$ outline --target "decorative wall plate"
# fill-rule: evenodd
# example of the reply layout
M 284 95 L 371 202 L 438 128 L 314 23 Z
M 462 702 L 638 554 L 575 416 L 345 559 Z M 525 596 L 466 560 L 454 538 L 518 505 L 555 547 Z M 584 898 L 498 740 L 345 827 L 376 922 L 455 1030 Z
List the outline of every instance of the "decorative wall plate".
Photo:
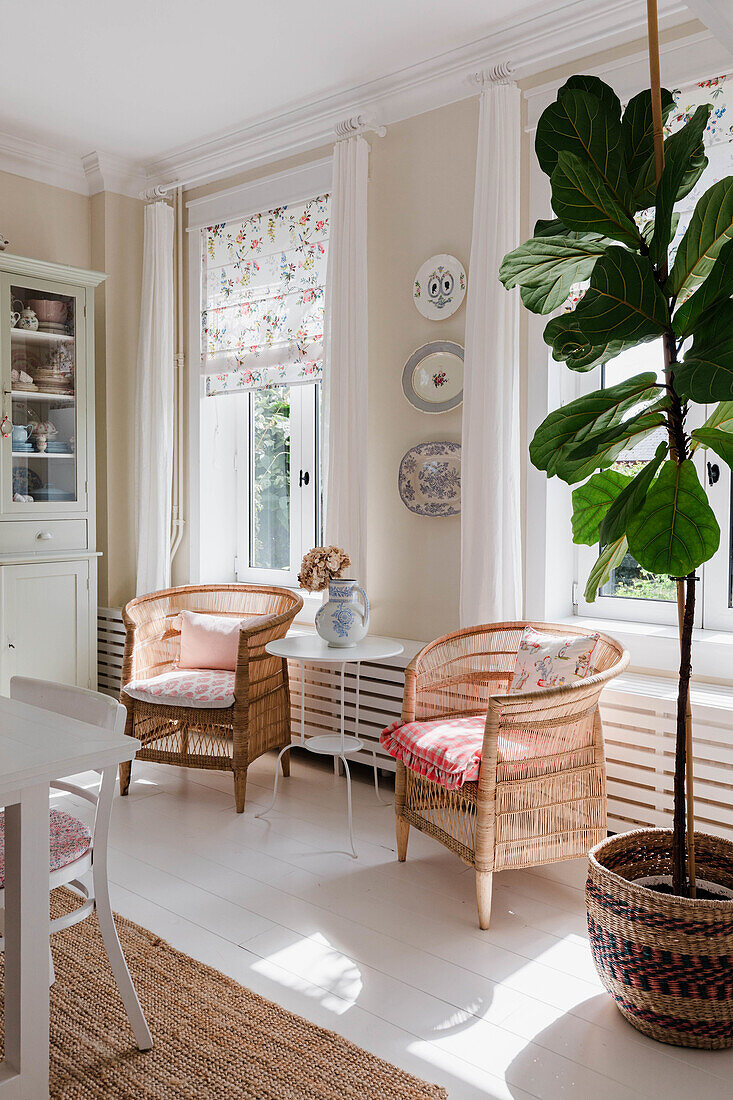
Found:
M 406 507 L 417 515 L 434 517 L 455 516 L 461 513 L 461 444 L 447 441 L 435 441 L 418 444 L 406 452 L 400 464 L 398 482 L 400 496 Z
M 460 344 L 448 341 L 433 341 L 416 350 L 404 366 L 402 380 L 403 391 L 409 402 L 416 408 L 427 413 L 442 413 L 460 406 L 463 399 L 463 371 L 464 349 Z
M 442 320 L 456 312 L 463 302 L 466 290 L 466 271 L 458 259 L 448 254 L 438 254 L 425 261 L 419 269 L 414 281 L 413 296 L 416 307 L 423 316 L 431 320 Z

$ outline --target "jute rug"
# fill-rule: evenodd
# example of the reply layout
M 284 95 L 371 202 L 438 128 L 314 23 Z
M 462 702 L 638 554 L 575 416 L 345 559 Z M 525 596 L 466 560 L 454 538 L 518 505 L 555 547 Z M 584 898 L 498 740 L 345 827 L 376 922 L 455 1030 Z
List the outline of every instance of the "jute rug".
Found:
M 224 975 L 188 957 L 140 926 L 118 917 L 117 926 L 127 961 L 156 1044 L 150 1053 L 137 1050 L 106 959 L 95 915 L 53 938 L 56 982 L 51 992 L 51 1095 L 54 1100 L 279 1100 L 446 1100 L 446 1090 L 429 1084 L 364 1051 L 333 1032 L 317 1026 L 246 989 Z M 68 911 L 74 904 L 68 891 L 56 891 L 52 899 L 52 915 Z

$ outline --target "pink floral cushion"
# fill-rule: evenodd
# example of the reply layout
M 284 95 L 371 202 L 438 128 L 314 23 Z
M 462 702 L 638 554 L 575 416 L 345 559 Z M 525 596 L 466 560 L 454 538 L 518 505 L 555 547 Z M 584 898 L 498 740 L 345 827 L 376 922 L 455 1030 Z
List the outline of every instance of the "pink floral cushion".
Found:
M 171 706 L 209 709 L 224 709 L 233 706 L 235 673 L 227 670 L 174 670 L 155 677 L 131 681 L 123 689 L 128 696 L 143 702 Z
M 67 866 L 85 854 L 91 846 L 92 836 L 88 827 L 81 821 L 67 813 L 55 809 L 50 811 L 50 871 L 55 871 Z M 4 887 L 5 875 L 5 850 L 4 811 L 0 811 L 0 888 Z
M 380 741 L 390 754 L 412 770 L 450 790 L 458 789 L 468 782 L 477 780 L 479 775 L 486 718 L 482 715 L 467 717 L 407 723 L 395 722 L 381 733 Z M 499 763 L 526 759 L 532 755 L 532 747 L 515 735 L 506 739 L 500 733 L 497 758 Z

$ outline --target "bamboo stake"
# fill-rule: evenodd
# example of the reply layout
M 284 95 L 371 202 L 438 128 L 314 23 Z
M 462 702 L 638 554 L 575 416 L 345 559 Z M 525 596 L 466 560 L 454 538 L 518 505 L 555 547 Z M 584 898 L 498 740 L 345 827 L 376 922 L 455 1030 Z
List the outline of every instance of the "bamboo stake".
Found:
M 653 124 L 656 181 L 659 182 L 664 168 L 664 144 L 661 99 L 661 84 L 657 0 L 647 0 L 648 42 L 652 114 Z M 693 764 L 692 743 L 692 718 L 690 698 L 688 693 L 686 710 L 686 791 L 688 872 L 690 880 L 691 897 L 696 897 L 694 822 Z M 685 583 L 679 578 L 676 583 L 677 594 L 678 626 L 681 646 L 685 609 Z M 670 438 L 670 446 L 674 451 L 673 442 Z

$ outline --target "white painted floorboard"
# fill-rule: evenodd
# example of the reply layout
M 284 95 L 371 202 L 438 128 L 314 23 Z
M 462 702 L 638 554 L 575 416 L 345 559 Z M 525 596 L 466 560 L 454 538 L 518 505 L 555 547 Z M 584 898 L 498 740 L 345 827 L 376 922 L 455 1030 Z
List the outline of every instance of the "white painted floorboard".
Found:
M 275 755 L 258 760 L 249 770 L 246 814 L 236 816 L 230 775 L 135 763 L 130 796 L 115 801 L 110 845 L 112 897 L 115 910 L 157 933 L 182 951 L 222 971 L 248 987 L 423 1078 L 445 1085 L 451 1099 L 627 1100 L 633 1096 L 714 1100 L 732 1095 L 733 1052 L 684 1051 L 647 1041 L 623 1020 L 597 981 L 587 940 L 583 896 L 584 860 L 495 876 L 492 930 L 482 933 L 477 926 L 472 872 L 437 843 L 411 829 L 407 863 L 396 863 L 393 810 L 376 802 L 370 771 L 352 768 L 357 861 L 345 855 L 345 787 L 327 762 L 293 752 L 291 779 L 281 782 L 278 803 L 268 820 L 255 820 L 254 813 L 269 802 Z M 87 804 L 56 792 L 53 803 L 88 817 Z M 387 779 L 383 796 L 394 793 Z

